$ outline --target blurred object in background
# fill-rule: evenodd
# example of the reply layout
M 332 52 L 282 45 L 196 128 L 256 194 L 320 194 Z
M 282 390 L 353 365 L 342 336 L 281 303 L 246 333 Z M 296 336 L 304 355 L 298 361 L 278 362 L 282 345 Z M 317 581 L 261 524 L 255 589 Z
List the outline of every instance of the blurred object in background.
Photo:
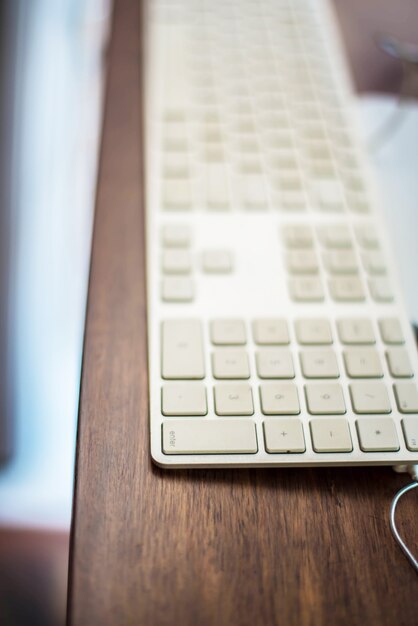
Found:
M 395 3 L 388 0 L 349 0 L 334 0 L 339 21 L 351 67 L 356 88 L 358 92 L 370 92 L 399 93 L 402 79 L 402 68 L 399 62 L 385 53 L 376 43 L 376 37 L 382 33 L 386 33 L 404 43 L 418 44 L 417 24 L 418 20 L 418 4 L 416 0 L 401 0 Z
M 9 459 L 0 466 L 0 621 L 5 626 L 64 623 L 65 593 L 72 497 L 80 374 L 102 107 L 104 52 L 108 34 L 111 3 L 106 0 L 4 0 L 0 4 L 0 94 L 1 163 L 0 246 L 0 455 Z
M 13 443 L 13 431 L 11 409 L 11 402 L 12 390 L 10 344 L 8 334 L 11 316 L 10 305 L 11 300 L 9 296 L 10 285 L 12 238 L 11 228 L 12 216 L 11 197 L 12 151 L 13 138 L 11 130 L 14 122 L 13 95 L 15 88 L 16 40 L 15 22 L 9 19 L 10 9 L 6 2 L 0 2 L 0 9 L 0 374 L 0 469 L 12 457 Z

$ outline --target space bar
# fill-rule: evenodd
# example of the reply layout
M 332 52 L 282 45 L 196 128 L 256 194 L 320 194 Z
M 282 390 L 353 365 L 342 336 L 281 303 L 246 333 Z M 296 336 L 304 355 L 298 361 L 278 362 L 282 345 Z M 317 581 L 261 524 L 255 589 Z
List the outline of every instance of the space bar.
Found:
M 177 454 L 254 454 L 258 451 L 255 423 L 250 420 L 235 419 L 197 420 L 192 418 L 187 420 L 175 420 L 165 421 L 162 426 L 163 453 L 168 455 Z

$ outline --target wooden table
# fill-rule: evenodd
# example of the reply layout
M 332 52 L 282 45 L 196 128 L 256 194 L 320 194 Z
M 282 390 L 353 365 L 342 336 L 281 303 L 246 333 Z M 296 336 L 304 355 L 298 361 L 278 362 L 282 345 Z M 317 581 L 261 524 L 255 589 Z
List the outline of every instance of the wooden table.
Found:
M 171 626 L 370 625 L 411 625 L 417 623 L 417 577 L 393 541 L 388 526 L 388 508 L 394 492 L 408 480 L 389 469 L 220 470 L 164 471 L 152 465 L 149 454 L 147 382 L 142 165 L 140 117 L 141 101 L 139 7 L 135 0 L 116 1 L 112 39 L 95 222 L 81 392 L 68 611 L 71 626 Z M 416 540 L 417 499 L 411 493 L 398 509 L 401 532 Z

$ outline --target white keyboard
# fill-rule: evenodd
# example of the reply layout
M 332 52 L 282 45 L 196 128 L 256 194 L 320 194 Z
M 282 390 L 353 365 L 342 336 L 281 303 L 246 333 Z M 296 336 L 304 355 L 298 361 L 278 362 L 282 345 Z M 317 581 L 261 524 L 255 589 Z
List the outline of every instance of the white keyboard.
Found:
M 303 0 L 153 0 L 148 6 L 145 92 L 148 331 L 151 453 L 155 462 L 164 467 L 406 464 L 418 462 L 418 431 L 417 352 L 396 276 L 395 263 L 383 222 L 383 212 L 369 176 L 353 118 L 352 92 L 328 2 Z

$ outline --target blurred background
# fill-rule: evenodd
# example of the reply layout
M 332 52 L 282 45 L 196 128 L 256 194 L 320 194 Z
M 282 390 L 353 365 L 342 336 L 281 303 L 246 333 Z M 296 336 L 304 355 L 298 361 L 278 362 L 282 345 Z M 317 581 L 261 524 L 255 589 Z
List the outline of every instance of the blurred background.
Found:
M 68 556 L 81 359 L 102 110 L 106 46 L 108 39 L 111 3 L 105 0 L 0 0 L 0 409 L 0 622 L 2 626 L 64 624 Z
M 111 21 L 111 0 L 0 0 L 0 517 L 0 621 L 3 626 L 64 625 L 79 389 L 90 253 L 105 81 L 106 57 Z M 418 262 L 415 237 L 418 230 L 418 217 L 414 205 L 418 196 L 418 113 L 417 108 L 418 72 L 413 53 L 418 50 L 418 3 L 414 0 L 367 0 L 334 0 L 358 94 L 358 109 L 364 137 L 382 194 L 388 198 L 387 215 L 399 257 L 411 320 L 418 321 L 418 292 L 415 272 Z M 382 33 L 410 44 L 408 97 L 398 104 L 405 66 L 396 51 L 382 45 Z

